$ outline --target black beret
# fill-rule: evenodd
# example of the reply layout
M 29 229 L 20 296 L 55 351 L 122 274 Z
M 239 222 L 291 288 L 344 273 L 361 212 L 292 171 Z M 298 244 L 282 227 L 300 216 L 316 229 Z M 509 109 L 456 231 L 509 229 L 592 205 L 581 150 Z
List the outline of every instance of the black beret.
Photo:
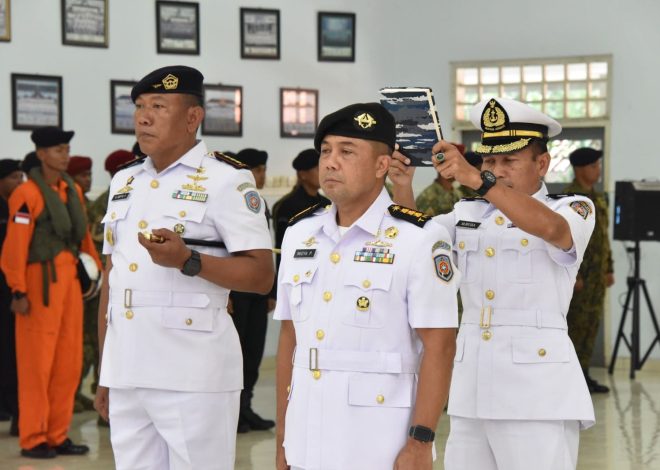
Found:
M 201 97 L 204 97 L 203 88 L 203 75 L 198 70 L 191 67 L 178 65 L 180 66 L 169 66 L 158 69 L 150 73 L 140 80 L 133 88 L 131 92 L 131 98 L 134 103 L 142 93 L 160 93 L 189 94 Z
M 0 179 L 4 178 L 8 176 L 12 173 L 17 171 L 21 171 L 20 168 L 20 161 L 11 159 L 2 159 L 0 162 Z
M 31 139 L 35 144 L 37 148 L 44 148 L 56 146 L 62 144 L 68 144 L 74 135 L 74 131 L 64 131 L 59 128 L 51 126 L 36 128 L 31 135 Z
M 240 151 L 236 154 L 235 158 L 246 165 L 250 168 L 255 168 L 261 165 L 265 165 L 267 160 L 268 156 L 267 152 L 251 148 L 247 148 Z
M 41 166 L 41 162 L 38 157 L 35 151 L 27 153 L 21 164 L 20 168 L 24 173 L 29 174 L 30 170 L 33 168 Z
M 595 162 L 603 156 L 603 152 L 592 148 L 585 147 L 574 150 L 569 156 L 569 159 L 572 166 L 577 167 L 585 166 Z
M 465 152 L 464 157 L 471 166 L 479 168 L 483 162 L 482 156 L 472 151 L 469 151 Z
M 382 142 L 394 149 L 396 138 L 395 121 L 393 116 L 380 103 L 357 103 L 341 109 L 324 117 L 320 123 L 315 134 L 314 145 L 318 151 L 324 138 L 328 134 Z
M 312 148 L 303 150 L 299 153 L 292 163 L 293 168 L 297 171 L 301 171 L 313 169 L 319 165 L 319 160 L 320 156 L 318 151 Z

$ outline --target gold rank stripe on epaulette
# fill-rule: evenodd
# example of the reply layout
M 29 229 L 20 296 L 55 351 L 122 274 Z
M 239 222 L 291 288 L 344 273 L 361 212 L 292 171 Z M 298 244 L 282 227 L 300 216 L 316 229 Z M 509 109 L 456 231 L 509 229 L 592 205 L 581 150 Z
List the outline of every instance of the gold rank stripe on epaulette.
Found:
M 116 172 L 139 164 L 143 163 L 146 158 L 146 156 L 139 156 L 134 158 L 134 159 L 127 162 L 118 166 L 116 170 Z
M 249 167 L 243 163 L 236 159 L 232 157 L 217 151 L 212 154 L 217 160 L 228 164 L 233 167 L 237 169 L 249 169 Z
M 288 222 L 288 225 L 291 226 L 303 219 L 308 217 L 312 215 L 316 210 L 322 206 L 322 203 L 317 203 L 305 209 L 291 217 Z
M 402 206 L 394 204 L 388 207 L 389 214 L 394 217 L 411 223 L 420 227 L 424 227 L 425 223 L 432 218 L 419 211 Z

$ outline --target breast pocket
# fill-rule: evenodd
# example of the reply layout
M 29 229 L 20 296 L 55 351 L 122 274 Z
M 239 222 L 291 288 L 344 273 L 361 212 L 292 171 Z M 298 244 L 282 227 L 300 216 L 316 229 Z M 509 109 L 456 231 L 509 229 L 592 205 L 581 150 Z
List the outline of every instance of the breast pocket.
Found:
M 303 265 L 302 264 L 283 275 L 282 284 L 289 289 L 289 306 L 292 319 L 295 322 L 301 322 L 305 321 L 309 318 L 313 304 L 312 300 L 313 282 L 317 269 L 316 265 L 307 264 Z M 306 300 L 306 305 L 302 302 Z
M 456 229 L 456 240 L 454 244 L 453 249 L 457 257 L 458 268 L 462 276 L 461 283 L 467 283 L 474 282 L 477 276 L 478 270 L 475 265 L 476 256 L 479 246 L 479 234 L 472 231 Z
M 124 200 L 113 204 L 110 204 L 106 213 L 101 222 L 104 228 L 104 238 L 105 242 L 112 246 L 119 242 L 117 227 L 124 222 L 128 215 L 130 204 L 128 201 Z
M 163 212 L 164 217 L 163 226 L 168 229 L 174 231 L 182 236 L 192 238 L 200 238 L 209 234 L 204 233 L 203 226 L 204 219 L 207 208 L 206 204 L 188 201 L 177 201 L 167 207 Z
M 374 265 L 360 268 L 356 267 L 346 274 L 344 283 L 347 287 L 344 291 L 349 304 L 342 312 L 342 323 L 361 328 L 382 328 L 385 324 L 386 316 L 391 307 L 389 303 L 393 301 L 389 296 L 391 288 L 393 274 L 390 265 Z
M 535 251 L 545 250 L 545 243 L 540 239 L 521 232 L 517 234 L 510 234 L 500 240 L 500 249 L 502 253 L 502 261 L 500 264 L 500 275 L 506 280 L 517 283 L 530 283 L 534 281 L 533 272 L 533 256 Z

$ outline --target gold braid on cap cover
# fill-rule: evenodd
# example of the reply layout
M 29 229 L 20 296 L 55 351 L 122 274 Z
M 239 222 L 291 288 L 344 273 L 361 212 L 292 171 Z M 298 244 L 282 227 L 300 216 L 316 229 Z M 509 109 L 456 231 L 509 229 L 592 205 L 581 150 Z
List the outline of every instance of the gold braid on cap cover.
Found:
M 521 139 L 515 142 L 510 143 L 506 144 L 502 144 L 491 146 L 480 144 L 476 148 L 475 152 L 481 154 L 490 154 L 509 153 L 517 151 L 522 149 L 529 145 L 531 138 Z

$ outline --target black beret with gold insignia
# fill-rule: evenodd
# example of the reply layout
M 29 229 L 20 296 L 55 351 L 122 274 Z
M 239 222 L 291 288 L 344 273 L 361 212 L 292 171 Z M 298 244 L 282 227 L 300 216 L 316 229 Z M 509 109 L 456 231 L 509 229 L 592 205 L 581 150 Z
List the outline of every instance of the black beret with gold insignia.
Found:
M 600 159 L 603 155 L 602 151 L 587 147 L 583 147 L 575 150 L 569 155 L 569 159 L 572 166 L 577 167 L 586 166 L 595 162 Z
M 168 93 L 187 94 L 203 97 L 203 74 L 196 69 L 191 67 L 178 65 L 180 66 L 169 66 L 158 69 L 150 73 L 140 80 L 133 88 L 131 92 L 131 98 L 134 103 L 141 94 L 148 93 L 170 94 Z
M 475 105 L 470 112 L 470 119 L 473 124 L 482 129 L 481 143 L 475 151 L 481 155 L 493 155 L 513 153 L 523 149 L 532 143 L 534 139 L 546 142 L 561 132 L 561 126 L 558 122 L 536 109 L 526 104 L 507 98 L 488 98 Z
M 396 135 L 394 117 L 379 103 L 359 103 L 350 105 L 324 117 L 317 128 L 314 141 L 315 148 L 320 151 L 321 143 L 327 134 L 383 142 L 393 149 L 395 145 Z

